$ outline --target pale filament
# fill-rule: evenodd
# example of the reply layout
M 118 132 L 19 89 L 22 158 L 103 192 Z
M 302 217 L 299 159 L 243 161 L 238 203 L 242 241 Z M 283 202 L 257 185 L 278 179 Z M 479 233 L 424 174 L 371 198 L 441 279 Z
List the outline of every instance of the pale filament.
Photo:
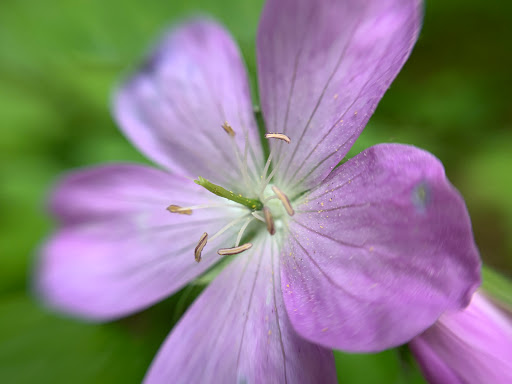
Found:
M 239 232 L 236 240 L 235 247 L 238 247 L 240 243 L 242 237 L 247 227 L 254 218 L 248 218 L 242 227 Z
M 277 199 L 279 198 L 275 195 L 272 195 L 268 197 L 263 200 L 262 203 L 265 204 L 271 200 Z
M 210 241 L 213 241 L 215 239 L 227 230 L 229 229 L 241 221 L 247 218 L 247 216 L 245 215 L 243 216 L 233 220 L 225 226 L 222 228 L 214 235 L 210 238 Z
M 267 172 L 273 157 L 274 146 L 272 146 L 264 171 L 261 177 L 262 182 L 259 194 L 260 198 L 263 199 L 263 192 L 270 181 L 274 175 L 281 165 L 282 157 L 278 163 L 274 168 L 267 179 Z M 291 139 L 287 135 L 280 133 L 267 133 L 264 138 L 271 139 L 277 139 L 285 142 L 290 145 Z
M 252 215 L 257 219 L 264 223 L 265 223 L 265 219 L 262 216 L 255 212 L 251 212 Z
M 284 158 L 282 156 L 278 163 L 274 168 L 268 177 L 264 181 L 262 185 L 261 191 L 263 192 L 279 168 Z
M 248 189 L 252 189 L 254 181 L 254 179 L 250 177 L 247 161 L 248 143 L 248 136 L 246 133 L 245 142 L 244 155 L 242 161 L 242 156 L 239 149 L 235 139 L 236 134 L 233 128 L 226 122 L 221 126 L 231 139 L 231 142 L 237 163 L 245 184 Z
M 273 156 L 273 147 L 271 150 L 268 158 L 261 176 L 260 178 L 262 182 L 266 179 L 268 170 L 272 160 Z M 264 190 L 265 188 L 263 187 L 264 188 L 260 188 L 260 195 Z

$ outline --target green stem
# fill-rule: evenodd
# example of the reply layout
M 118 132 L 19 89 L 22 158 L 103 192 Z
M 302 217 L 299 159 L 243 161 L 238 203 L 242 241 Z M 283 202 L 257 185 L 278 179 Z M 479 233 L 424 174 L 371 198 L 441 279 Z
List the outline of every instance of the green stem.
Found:
M 255 211 L 262 210 L 264 205 L 259 201 L 260 200 L 247 198 L 240 194 L 237 194 L 224 188 L 212 183 L 206 179 L 202 177 L 198 177 L 198 180 L 194 180 L 195 183 L 203 187 L 218 196 L 222 197 L 240 204 L 245 206 Z

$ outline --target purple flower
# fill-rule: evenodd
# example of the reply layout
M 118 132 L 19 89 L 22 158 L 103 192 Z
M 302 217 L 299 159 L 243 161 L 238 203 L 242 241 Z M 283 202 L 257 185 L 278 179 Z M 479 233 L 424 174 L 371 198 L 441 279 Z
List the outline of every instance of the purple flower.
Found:
M 141 151 L 167 171 L 127 164 L 105 166 L 71 174 L 56 188 L 50 207 L 63 225 L 43 249 L 38 285 L 50 305 L 73 314 L 97 320 L 114 319 L 141 310 L 173 293 L 223 259 L 230 261 L 174 328 L 155 359 L 146 378 L 147 382 L 335 382 L 336 376 L 331 348 L 349 351 L 377 351 L 404 343 L 431 326 L 444 311 L 464 308 L 479 283 L 480 260 L 472 237 L 470 221 L 462 198 L 446 178 L 441 163 L 430 154 L 408 145 L 376 145 L 336 168 L 347 153 L 411 51 L 420 29 L 422 5 L 419 0 L 347 0 L 341 1 L 269 0 L 264 8 L 257 39 L 259 87 L 263 115 L 268 133 L 271 155 L 265 160 L 260 143 L 246 74 L 238 49 L 227 32 L 212 21 L 192 21 L 167 35 L 143 68 L 121 87 L 115 98 L 114 113 L 124 133 Z
M 512 383 L 512 318 L 493 305 L 482 293 L 476 292 L 469 306 L 463 311 L 443 314 L 437 323 L 411 342 L 410 347 L 426 377 L 432 383 L 474 384 L 481 383 L 506 384 Z

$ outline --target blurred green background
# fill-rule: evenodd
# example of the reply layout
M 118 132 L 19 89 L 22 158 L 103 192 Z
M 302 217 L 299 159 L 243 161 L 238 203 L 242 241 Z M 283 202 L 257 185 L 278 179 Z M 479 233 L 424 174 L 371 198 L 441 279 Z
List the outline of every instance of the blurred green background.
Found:
M 201 290 L 200 286 L 189 286 L 166 301 L 144 312 L 114 323 L 93 325 L 50 313 L 40 306 L 30 292 L 30 277 L 39 244 L 52 231 L 53 223 L 45 213 L 45 199 L 60 173 L 72 168 L 112 161 L 147 162 L 118 131 L 110 116 L 109 100 L 113 87 L 123 74 L 133 68 L 164 28 L 187 15 L 202 13 L 213 15 L 228 27 L 240 44 L 254 84 L 256 79 L 254 42 L 262 0 L 190 0 L 185 2 L 145 0 L 54 0 L 26 1 L 1 0 L 0 12 L 0 381 L 4 383 L 81 383 L 140 382 L 158 347 L 173 325 Z M 437 0 L 427 2 L 424 28 L 412 56 L 384 99 L 351 154 L 379 142 L 411 143 L 431 151 L 443 161 L 450 179 L 465 197 L 472 218 L 476 240 L 486 263 L 507 275 L 512 275 L 512 100 L 510 90 L 512 83 L 512 3 L 500 0 Z M 421 383 L 422 379 L 404 349 L 375 355 L 336 355 L 340 381 L 348 383 Z

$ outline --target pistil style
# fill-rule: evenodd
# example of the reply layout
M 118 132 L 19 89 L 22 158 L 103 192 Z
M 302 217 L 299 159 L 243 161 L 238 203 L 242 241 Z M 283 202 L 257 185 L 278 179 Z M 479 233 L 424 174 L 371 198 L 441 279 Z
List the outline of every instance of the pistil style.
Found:
M 198 177 L 198 179 L 193 181 L 197 184 L 205 188 L 216 195 L 222 197 L 240 204 L 245 206 L 255 211 L 262 210 L 263 204 L 258 200 L 245 197 L 241 194 L 237 194 L 222 187 L 212 183 L 206 179 L 202 177 Z

